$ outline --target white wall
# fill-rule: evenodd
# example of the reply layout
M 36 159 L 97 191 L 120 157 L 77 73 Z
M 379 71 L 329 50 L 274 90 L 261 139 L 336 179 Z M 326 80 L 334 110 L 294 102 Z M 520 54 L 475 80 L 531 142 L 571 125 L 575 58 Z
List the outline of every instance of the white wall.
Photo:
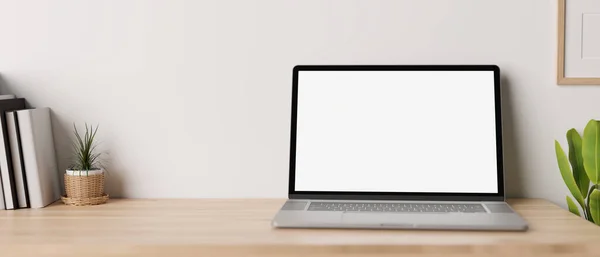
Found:
M 555 81 L 556 1 L 544 0 L 514 0 L 492 1 L 470 0 L 387 1 L 383 0 L 288 1 L 274 0 L 252 1 L 185 1 L 181 0 L 157 1 L 0 0 L 0 70 L 3 94 L 9 92 L 26 98 L 32 106 L 50 106 L 54 111 L 54 126 L 61 167 L 67 167 L 70 143 L 67 139 L 73 122 L 99 123 L 102 146 L 110 152 L 111 173 L 108 189 L 112 195 L 133 197 L 286 197 L 291 69 L 295 64 L 449 64 L 494 63 L 501 67 L 504 75 L 505 95 L 507 188 L 511 196 L 544 197 L 563 204 L 566 191 L 557 169 L 552 141 L 557 138 L 566 143 L 563 135 L 569 127 L 583 128 L 589 118 L 600 118 L 600 86 L 556 86 Z

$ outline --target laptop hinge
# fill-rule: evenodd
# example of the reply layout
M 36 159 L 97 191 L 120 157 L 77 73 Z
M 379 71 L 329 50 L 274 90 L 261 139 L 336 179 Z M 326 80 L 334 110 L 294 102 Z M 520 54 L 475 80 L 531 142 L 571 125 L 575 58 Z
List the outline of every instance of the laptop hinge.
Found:
M 359 194 L 353 195 L 343 194 L 345 195 L 325 194 L 289 194 L 288 199 L 311 199 L 334 200 L 379 200 L 420 201 L 503 201 L 505 200 L 503 196 L 458 195 L 387 195 L 365 195 Z

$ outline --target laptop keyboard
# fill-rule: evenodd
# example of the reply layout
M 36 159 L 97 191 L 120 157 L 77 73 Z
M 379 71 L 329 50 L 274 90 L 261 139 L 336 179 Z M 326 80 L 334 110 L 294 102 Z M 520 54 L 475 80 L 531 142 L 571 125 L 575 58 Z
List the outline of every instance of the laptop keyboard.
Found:
M 308 211 L 329 211 L 352 212 L 383 212 L 406 213 L 446 213 L 450 212 L 469 213 L 486 213 L 485 208 L 480 204 L 435 204 L 413 203 L 379 203 L 367 202 L 363 203 L 351 202 L 312 202 L 308 208 Z

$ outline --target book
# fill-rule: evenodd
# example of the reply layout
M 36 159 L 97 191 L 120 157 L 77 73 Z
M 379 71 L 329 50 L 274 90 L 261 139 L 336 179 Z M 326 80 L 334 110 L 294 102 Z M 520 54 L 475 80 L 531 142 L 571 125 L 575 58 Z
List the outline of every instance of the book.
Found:
M 16 98 L 15 95 L 0 95 L 0 100 L 12 99 Z
M 39 108 L 35 109 L 20 110 L 15 112 L 17 118 L 21 143 L 22 154 L 30 203 L 30 208 L 42 208 L 54 202 L 60 198 L 59 173 L 56 158 L 49 108 Z
M 19 129 L 18 119 L 14 111 L 10 111 L 5 114 L 7 122 L 7 129 L 9 137 L 10 148 L 11 152 L 14 176 L 15 180 L 15 185 L 17 196 L 18 208 L 30 208 L 30 203 L 24 165 L 24 161 L 22 153 L 21 140 L 20 134 L 18 133 Z
M 10 210 L 18 207 L 18 202 L 12 165 L 12 158 L 10 150 L 10 145 L 8 137 L 6 118 L 5 112 L 23 109 L 25 108 L 25 99 L 21 98 L 11 99 L 0 100 L 0 185 L 2 193 L 2 200 L 4 209 Z

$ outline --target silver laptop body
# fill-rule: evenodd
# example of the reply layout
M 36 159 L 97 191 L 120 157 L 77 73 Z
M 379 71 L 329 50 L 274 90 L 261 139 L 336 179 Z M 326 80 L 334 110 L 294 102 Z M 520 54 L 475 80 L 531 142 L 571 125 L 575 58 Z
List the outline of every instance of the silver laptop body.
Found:
M 275 228 L 327 228 L 394 229 L 474 230 L 527 230 L 528 224 L 505 203 L 503 166 L 500 94 L 500 71 L 496 65 L 426 65 L 406 66 L 388 65 L 360 66 L 349 65 L 345 66 L 296 66 L 293 70 L 293 83 L 289 191 L 289 198 L 271 222 Z

